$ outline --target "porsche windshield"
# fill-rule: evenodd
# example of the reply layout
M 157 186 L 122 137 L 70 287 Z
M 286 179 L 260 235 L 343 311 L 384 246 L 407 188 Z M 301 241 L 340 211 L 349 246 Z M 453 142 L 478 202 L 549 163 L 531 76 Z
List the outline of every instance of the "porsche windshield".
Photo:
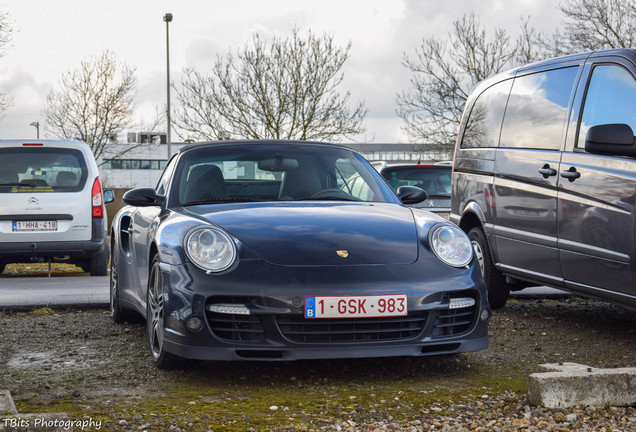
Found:
M 187 149 L 181 157 L 175 171 L 171 195 L 178 205 L 191 205 L 222 202 L 320 200 L 396 202 L 396 197 L 371 166 L 358 155 L 348 149 L 326 145 L 295 143 L 237 143 L 202 145 Z

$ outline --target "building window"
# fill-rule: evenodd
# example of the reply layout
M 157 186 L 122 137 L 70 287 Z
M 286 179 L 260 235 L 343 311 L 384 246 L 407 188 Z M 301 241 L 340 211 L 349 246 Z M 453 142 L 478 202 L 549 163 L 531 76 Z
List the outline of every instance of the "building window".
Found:
M 162 170 L 166 167 L 167 161 L 163 160 L 156 160 L 134 159 L 114 159 L 104 163 L 102 168 L 109 169 L 136 170 Z

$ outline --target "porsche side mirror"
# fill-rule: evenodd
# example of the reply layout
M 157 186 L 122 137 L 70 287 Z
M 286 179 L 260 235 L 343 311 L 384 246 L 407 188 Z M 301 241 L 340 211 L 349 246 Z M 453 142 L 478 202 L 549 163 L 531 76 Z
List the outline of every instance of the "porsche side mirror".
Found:
M 129 205 L 141 207 L 154 206 L 161 206 L 165 199 L 163 196 L 157 195 L 155 189 L 151 188 L 138 188 L 127 191 L 122 198 L 125 203 Z
M 411 186 L 400 186 L 397 191 L 397 195 L 403 204 L 407 205 L 416 204 L 421 202 L 425 200 L 427 196 L 426 192 L 422 189 L 417 187 Z

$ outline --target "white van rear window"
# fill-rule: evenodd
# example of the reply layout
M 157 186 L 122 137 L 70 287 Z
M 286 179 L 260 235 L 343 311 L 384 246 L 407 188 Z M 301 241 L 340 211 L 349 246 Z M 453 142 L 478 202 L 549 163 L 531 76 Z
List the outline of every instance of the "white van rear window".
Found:
M 88 171 L 83 154 L 79 150 L 63 148 L 21 147 L 13 147 L 9 148 L 0 148 L 0 193 L 66 192 L 81 191 L 86 183 Z

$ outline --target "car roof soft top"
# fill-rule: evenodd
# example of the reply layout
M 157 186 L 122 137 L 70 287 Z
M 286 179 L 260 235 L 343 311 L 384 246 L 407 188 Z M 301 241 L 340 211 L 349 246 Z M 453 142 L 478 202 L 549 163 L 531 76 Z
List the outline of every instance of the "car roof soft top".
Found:
M 339 148 L 354 151 L 343 145 L 312 141 L 290 140 L 259 140 L 255 139 L 253 140 L 235 140 L 211 141 L 189 144 L 179 149 L 179 152 L 184 152 L 194 148 L 199 148 L 207 146 L 216 147 L 214 146 L 224 147 L 228 147 L 245 145 L 256 144 L 273 144 L 285 146 L 286 145 L 300 145 L 315 146 Z

